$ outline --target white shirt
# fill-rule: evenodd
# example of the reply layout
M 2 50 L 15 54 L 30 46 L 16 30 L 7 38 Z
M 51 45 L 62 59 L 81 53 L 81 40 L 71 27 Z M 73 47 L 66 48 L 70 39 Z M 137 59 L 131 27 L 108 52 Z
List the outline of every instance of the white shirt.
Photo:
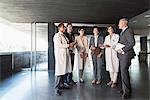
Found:
M 128 26 L 124 28 L 122 30 L 123 33 L 128 27 Z
M 64 33 L 60 31 L 57 33 L 62 34 Z
M 94 36 L 95 43 L 95 47 L 97 47 L 97 41 L 98 43 L 97 39 L 98 41 L 98 36 Z
M 128 27 L 128 26 L 124 28 L 122 30 L 123 33 Z M 121 49 L 122 52 L 120 53 L 124 54 L 125 52 Z

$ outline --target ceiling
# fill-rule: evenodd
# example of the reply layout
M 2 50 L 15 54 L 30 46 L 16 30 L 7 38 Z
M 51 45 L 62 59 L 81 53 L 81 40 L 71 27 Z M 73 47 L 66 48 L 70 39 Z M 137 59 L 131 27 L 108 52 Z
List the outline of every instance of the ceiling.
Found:
M 136 29 L 145 29 L 149 27 L 150 27 L 150 10 L 146 11 L 130 19 L 130 23 L 129 23 L 131 27 L 135 28 Z
M 68 22 L 89 23 L 95 23 L 106 24 L 117 23 L 119 19 L 119 18 L 126 17 L 130 19 L 131 18 L 148 10 L 149 8 L 149 0 L 100 0 L 0 0 L 0 17 L 4 18 L 12 22 L 18 23 L 22 23 L 41 22 Z

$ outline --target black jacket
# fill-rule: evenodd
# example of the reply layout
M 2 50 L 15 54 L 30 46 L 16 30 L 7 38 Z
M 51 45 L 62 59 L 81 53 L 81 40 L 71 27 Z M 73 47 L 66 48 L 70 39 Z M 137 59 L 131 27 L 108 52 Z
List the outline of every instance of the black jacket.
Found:
M 119 43 L 121 43 L 125 45 L 125 46 L 126 47 L 122 48 L 125 53 L 126 54 L 119 54 L 118 52 L 118 58 L 120 59 L 125 57 L 126 58 L 130 57 L 128 58 L 134 58 L 135 54 L 133 47 L 135 44 L 134 33 L 132 29 L 128 28 L 122 33 L 122 34 L 119 39 Z

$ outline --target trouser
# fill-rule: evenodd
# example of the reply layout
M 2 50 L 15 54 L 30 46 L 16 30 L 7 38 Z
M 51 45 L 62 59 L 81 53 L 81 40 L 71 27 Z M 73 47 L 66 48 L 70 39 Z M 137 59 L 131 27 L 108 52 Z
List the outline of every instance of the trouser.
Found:
M 111 80 L 113 83 L 116 83 L 117 81 L 118 72 L 109 72 Z
M 83 79 L 83 75 L 85 64 L 86 58 L 82 58 L 81 57 L 80 62 L 79 75 L 80 80 L 82 77 Z
M 80 79 L 83 78 L 83 73 L 84 69 L 81 70 L 80 68 L 79 73 L 79 77 Z
M 71 54 L 70 55 L 71 61 L 72 72 L 71 73 L 69 73 L 65 74 L 64 79 L 64 83 L 70 83 L 71 82 L 73 77 L 73 73 L 72 74 L 73 70 L 74 66 L 74 55 L 76 54 L 73 53 Z
M 126 57 L 127 58 L 121 59 L 120 58 L 119 65 L 120 63 L 120 68 L 121 78 L 122 88 L 123 92 L 129 95 L 131 94 L 131 86 L 129 72 L 129 67 L 131 64 L 131 59 Z
M 93 66 L 93 72 L 94 80 L 96 80 L 100 81 L 102 77 L 102 57 L 98 58 L 97 57 L 94 53 L 92 56 Z
M 60 86 L 61 87 L 63 84 L 63 75 L 59 75 L 61 76 L 55 76 L 55 89 L 58 90 Z
M 72 53 L 70 54 L 71 60 L 72 72 L 70 73 L 68 73 L 67 78 L 67 83 L 70 83 L 73 79 L 73 75 L 74 63 L 74 55 L 76 54 Z

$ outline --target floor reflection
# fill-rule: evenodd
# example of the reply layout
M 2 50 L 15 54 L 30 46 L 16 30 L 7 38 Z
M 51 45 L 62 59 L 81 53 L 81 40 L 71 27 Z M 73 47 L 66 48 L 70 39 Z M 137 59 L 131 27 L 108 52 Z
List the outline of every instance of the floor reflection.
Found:
M 34 72 L 27 71 L 23 71 L 16 74 L 0 82 L 0 100 L 11 100 L 9 99 L 16 100 L 101 100 L 99 99 L 106 100 L 120 100 L 121 95 L 117 92 L 119 87 L 112 89 L 106 85 L 106 81 L 107 83 L 109 78 L 108 76 L 108 72 L 105 71 L 105 67 L 103 67 L 103 81 L 102 85 L 98 86 L 94 86 L 91 84 L 92 76 L 92 67 L 87 67 L 86 65 L 84 77 L 85 81 L 85 84 L 79 84 L 79 83 L 75 86 L 71 87 L 73 88 L 69 90 L 63 90 L 63 95 L 59 97 L 60 96 L 55 96 L 54 91 L 54 72 L 52 71 L 32 71 Z M 138 57 L 134 57 L 136 58 L 132 60 L 132 64 L 130 70 L 131 80 L 133 92 L 133 97 L 129 100 L 149 100 L 149 80 L 148 65 L 145 63 L 139 63 L 138 61 Z M 74 80 L 78 81 L 78 73 L 77 66 L 74 71 Z

